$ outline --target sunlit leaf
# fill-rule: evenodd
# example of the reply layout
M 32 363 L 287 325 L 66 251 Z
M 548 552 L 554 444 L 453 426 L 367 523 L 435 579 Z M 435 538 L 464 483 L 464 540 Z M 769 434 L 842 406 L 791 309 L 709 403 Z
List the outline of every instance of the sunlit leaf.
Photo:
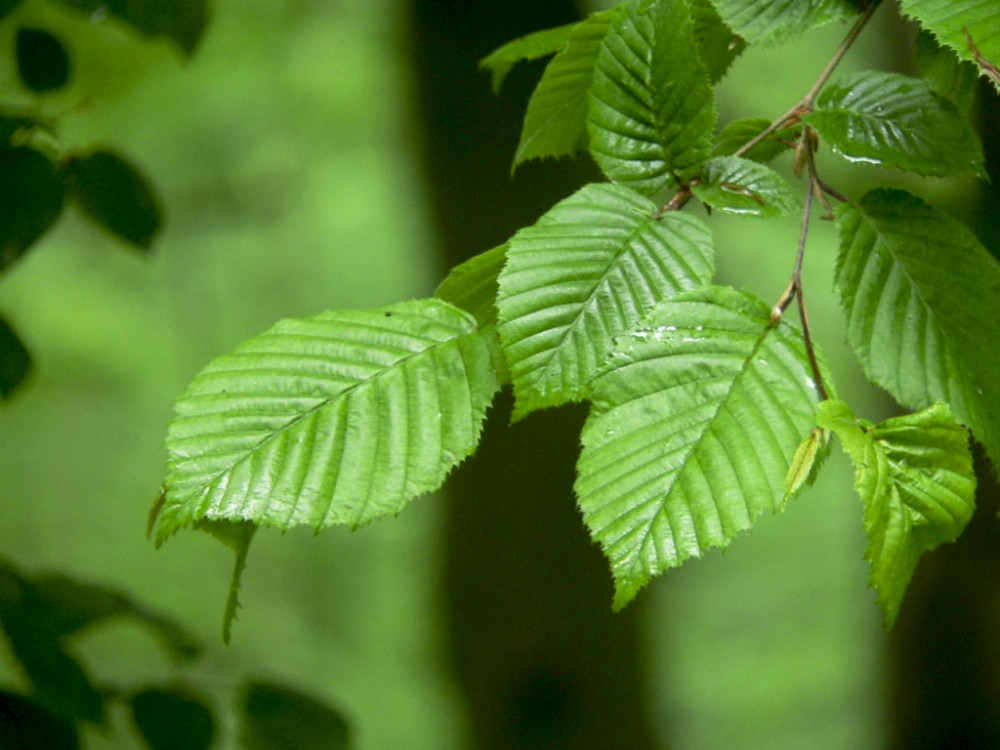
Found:
M 57 220 L 63 208 L 64 187 L 55 166 L 44 156 L 36 150 L 26 147 L 0 147 L 0 205 L 4 206 L 0 214 L 0 273 L 23 255 Z
M 22 0 L 0 0 L 0 21 L 21 4 Z
M 738 533 L 747 530 L 764 509 L 780 510 L 785 497 L 785 479 L 797 448 L 815 424 L 816 390 L 800 333 L 788 323 L 771 324 L 769 307 L 749 294 L 726 288 L 710 287 L 689 292 L 659 304 L 637 329 L 620 337 L 613 353 L 592 384 L 592 409 L 583 430 L 576 491 L 586 525 L 610 561 L 615 581 L 615 608 L 623 607 L 653 577 L 715 546 L 726 546 Z
M 244 686 L 241 692 L 242 725 L 241 742 L 244 750 L 285 750 L 289 748 L 308 748 L 312 750 L 346 750 L 349 746 L 349 726 L 342 715 L 312 697 L 285 687 L 259 682 L 251 682 Z
M 785 478 L 784 493 L 785 502 L 797 493 L 803 487 L 811 484 L 817 473 L 818 467 L 826 453 L 825 449 L 826 443 L 821 430 L 813 429 L 800 444 L 793 455 L 792 460 Z
M 971 428 L 996 465 L 1000 465 L 1000 351 L 995 343 L 1000 340 L 1000 265 L 965 226 L 904 191 L 879 189 L 866 194 L 859 205 L 844 204 L 835 212 L 841 239 L 836 282 L 847 317 L 847 336 L 869 380 L 888 391 L 901 405 L 919 410 L 940 401 L 948 403 L 958 419 Z
M 358 525 L 384 515 L 397 513 L 415 497 L 438 488 L 449 471 L 475 449 L 486 410 L 498 386 L 496 378 L 497 353 L 470 315 L 441 300 L 420 300 L 374 310 L 329 312 L 305 319 L 284 321 L 215 361 L 199 374 L 176 404 L 176 414 L 167 431 L 168 467 L 165 499 L 157 519 L 156 538 L 160 543 L 183 525 L 203 519 L 246 521 L 283 528 L 305 523 L 318 530 L 336 524 Z
M 44 92 L 60 88 L 67 83 L 70 73 L 69 58 L 65 48 L 59 40 L 47 31 L 28 28 L 22 28 L 17 31 L 16 44 L 16 57 L 19 75 L 25 86 L 36 92 Z
M 215 721 L 203 698 L 186 689 L 176 688 L 149 688 L 132 696 L 130 702 L 132 720 L 151 750 L 206 750 L 211 746 L 215 733 Z
M 699 181 L 691 190 L 699 199 L 719 210 L 753 216 L 765 217 L 782 216 L 794 211 L 800 206 L 798 200 L 783 177 L 765 165 L 743 158 L 732 156 L 724 156 L 711 159 L 703 166 Z
M 99 20 L 108 13 L 123 20 L 141 34 L 153 37 L 166 37 L 174 41 L 188 56 L 193 53 L 210 20 L 207 0 L 60 0 L 63 5 L 86 13 L 94 20 Z
M 775 44 L 787 41 L 810 29 L 835 20 L 841 20 L 857 12 L 856 7 L 846 0 L 712 0 L 723 20 L 738 34 L 752 44 Z
M 591 154 L 610 179 L 652 196 L 674 182 L 674 174 L 686 175 L 707 158 L 716 117 L 712 88 L 706 68 L 699 58 L 687 2 L 683 0 L 667 3 L 656 0 L 631 0 L 625 7 L 602 43 L 595 70 L 588 121 Z
M 802 118 L 847 159 L 903 169 L 927 176 L 985 176 L 982 146 L 969 120 L 958 112 L 954 105 L 933 93 L 924 81 L 900 74 L 880 71 L 865 71 L 847 76 L 823 90 L 816 102 L 816 110 Z
M 901 6 L 904 13 L 915 18 L 923 28 L 933 33 L 937 40 L 953 49 L 961 59 L 979 64 L 984 73 L 988 73 L 988 67 L 983 67 L 983 62 L 995 66 L 1000 65 L 1000 26 L 996 4 L 988 0 L 901 0 Z M 1000 78 L 990 77 L 996 87 L 1000 87 Z
M 701 220 L 675 210 L 655 219 L 656 206 L 649 200 L 619 185 L 596 184 L 587 186 L 555 206 L 534 225 L 521 230 L 510 240 L 506 265 L 500 275 L 498 305 L 501 337 L 516 396 L 515 419 L 537 409 L 586 398 L 589 381 L 610 351 L 616 336 L 632 328 L 661 300 L 708 282 L 714 271 L 712 236 Z
M 501 46 L 480 61 L 480 67 L 490 71 L 493 91 L 497 93 L 508 73 L 519 62 L 539 59 L 556 53 L 565 47 L 571 31 L 576 24 L 572 23 L 557 27 L 537 31 L 506 43 Z
M 868 538 L 865 557 L 871 564 L 870 583 L 877 591 L 889 626 L 895 621 L 902 599 L 920 555 L 942 544 L 956 540 L 970 519 L 974 509 L 976 481 L 966 431 L 954 418 L 945 404 L 936 404 L 923 411 L 871 425 L 855 420 L 848 406 L 840 401 L 826 401 L 819 406 L 818 425 L 836 432 L 855 466 L 855 485 L 864 505 L 864 523 Z

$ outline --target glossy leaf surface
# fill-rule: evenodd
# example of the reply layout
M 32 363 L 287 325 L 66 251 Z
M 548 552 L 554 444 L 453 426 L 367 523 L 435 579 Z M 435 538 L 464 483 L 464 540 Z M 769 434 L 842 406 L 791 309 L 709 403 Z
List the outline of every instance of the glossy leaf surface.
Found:
M 847 17 L 857 11 L 850 2 L 843 0 L 712 0 L 723 19 L 735 32 L 752 44 L 774 44 L 784 42 L 812 28 Z
M 799 207 L 798 199 L 784 178 L 769 167 L 751 160 L 733 156 L 711 158 L 704 166 L 698 183 L 691 189 L 699 199 L 717 209 L 733 213 L 762 217 L 782 216 L 794 211 Z

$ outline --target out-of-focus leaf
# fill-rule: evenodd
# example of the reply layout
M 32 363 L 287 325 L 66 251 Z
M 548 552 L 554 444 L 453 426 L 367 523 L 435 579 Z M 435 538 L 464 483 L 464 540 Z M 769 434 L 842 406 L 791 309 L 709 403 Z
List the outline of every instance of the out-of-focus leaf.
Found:
M 729 156 L 711 158 L 704 166 L 699 181 L 692 189 L 695 195 L 704 202 L 720 210 L 758 217 L 773 217 L 785 215 L 795 210 L 800 203 L 783 177 L 765 165 L 745 158 Z
M 17 31 L 16 46 L 16 56 L 19 74 L 22 81 L 29 89 L 40 93 L 60 88 L 67 83 L 70 73 L 70 64 L 67 51 L 60 41 L 50 33 L 39 29 L 22 28 Z
M 150 688 L 132 696 L 130 703 L 133 722 L 151 750 L 206 750 L 211 746 L 215 733 L 215 721 L 203 698 L 183 688 L 170 689 Z
M 0 399 L 8 398 L 15 389 L 21 385 L 31 370 L 31 356 L 27 349 L 14 330 L 4 318 L 0 316 Z
M 52 713 L 44 706 L 29 697 L 5 691 L 0 691 L 0 750 L 77 750 L 80 746 L 76 727 L 72 721 Z
M 7 147 L 0 149 L 0 215 L 0 273 L 24 254 L 55 222 L 62 210 L 64 194 L 64 186 L 55 167 L 44 155 L 29 147 Z
M 85 13 L 98 20 L 105 12 L 120 18 L 142 34 L 153 37 L 164 36 L 176 42 L 186 54 L 192 55 L 209 21 L 208 0 L 60 0 L 65 5 Z
M 311 697 L 292 689 L 260 682 L 250 682 L 243 687 L 241 704 L 243 725 L 241 735 L 242 744 L 245 750 L 287 750 L 292 747 L 313 750 L 346 750 L 350 747 L 348 723 L 342 715 Z
M 65 168 L 72 196 L 83 212 L 116 235 L 142 249 L 149 249 L 161 225 L 162 219 L 158 198 L 147 180 L 136 167 L 120 156 L 108 151 L 100 150 L 71 160 Z
M 0 20 L 1 20 L 17 7 L 21 4 L 22 0 L 0 0 Z

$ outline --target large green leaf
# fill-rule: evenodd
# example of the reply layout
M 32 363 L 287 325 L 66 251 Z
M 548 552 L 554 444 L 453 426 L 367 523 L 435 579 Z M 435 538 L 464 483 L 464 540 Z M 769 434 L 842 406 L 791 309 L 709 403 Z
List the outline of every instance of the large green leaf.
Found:
M 836 432 L 855 467 L 855 485 L 864 505 L 864 523 L 868 538 L 865 555 L 871 565 L 870 584 L 877 589 L 888 626 L 894 622 L 907 586 L 921 554 L 958 537 L 973 514 L 976 482 L 966 430 L 956 421 L 946 404 L 936 404 L 923 411 L 872 425 L 855 419 L 848 406 L 842 401 L 827 401 L 820 404 L 817 418 L 819 426 Z
M 601 43 L 618 14 L 618 7 L 595 14 L 573 27 L 565 46 L 547 66 L 529 102 L 513 166 L 534 158 L 555 157 L 574 155 L 587 148 L 588 138 L 586 124 L 590 88 L 594 78 L 594 70 Z
M 608 177 L 649 195 L 657 193 L 673 182 L 674 176 L 690 173 L 707 157 L 716 118 L 712 89 L 707 71 L 699 56 L 686 1 L 632 0 L 623 10 L 602 44 L 595 70 L 588 121 L 591 153 Z
M 877 71 L 866 71 L 849 75 L 824 89 L 816 103 L 816 110 L 802 118 L 847 159 L 899 168 L 930 176 L 955 176 L 976 175 L 985 177 L 982 146 L 969 120 L 958 112 L 954 105 L 933 93 L 924 81 L 897 73 Z
M 537 31 L 505 43 L 480 61 L 480 67 L 490 71 L 493 91 L 497 93 L 508 73 L 519 62 L 539 59 L 556 53 L 565 47 L 575 23 Z
M 774 44 L 786 41 L 807 30 L 835 20 L 843 19 L 856 12 L 856 7 L 846 0 L 713 0 L 723 20 L 738 34 L 752 44 Z
M 685 213 L 668 212 L 661 218 L 654 218 L 655 204 L 625 187 L 593 183 L 558 204 L 532 226 L 519 231 L 509 243 L 507 264 L 499 277 L 500 291 L 498 301 L 500 332 L 516 395 L 516 419 L 534 410 L 587 397 L 589 381 L 612 348 L 614 337 L 635 326 L 659 301 L 711 281 L 714 269 L 712 237 L 702 221 Z
M 736 534 L 749 528 L 763 509 L 779 509 L 783 504 L 786 475 L 797 447 L 815 425 L 816 390 L 800 333 L 788 323 L 771 324 L 769 307 L 751 295 L 726 288 L 711 287 L 692 291 L 660 304 L 638 329 L 620 337 L 606 365 L 592 383 L 592 410 L 583 430 L 576 490 L 585 523 L 610 560 L 616 587 L 615 608 L 625 605 L 654 576 L 714 546 L 726 546 Z
M 902 12 L 917 19 L 921 26 L 933 33 L 939 41 L 955 50 L 963 60 L 996 65 L 1000 64 L 1000 15 L 994 0 L 901 0 Z M 1000 80 L 991 76 L 995 86 L 1000 87 Z M 983 60 L 977 61 L 976 49 Z
M 799 202 L 784 178 L 769 167 L 751 160 L 734 156 L 722 156 L 710 159 L 704 166 L 698 181 L 691 189 L 699 199 L 715 208 L 729 212 L 761 217 L 783 216 L 798 209 Z
M 419 300 L 377 310 L 329 312 L 308 319 L 283 321 L 207 366 L 178 401 L 167 435 L 168 471 L 165 496 L 157 521 L 156 536 L 159 543 L 180 527 L 203 518 L 253 522 L 283 528 L 305 523 L 318 530 L 333 524 L 357 525 L 400 510 L 416 496 L 438 488 L 449 471 L 476 447 L 484 414 L 497 388 L 495 350 L 470 315 L 441 300 Z
M 866 194 L 859 205 L 840 205 L 835 214 L 842 240 L 835 279 L 847 317 L 847 336 L 868 378 L 910 409 L 921 409 L 940 401 L 947 402 L 960 420 L 982 441 L 995 465 L 1000 465 L 1000 347 L 1000 265 L 965 226 L 902 190 L 877 189 Z

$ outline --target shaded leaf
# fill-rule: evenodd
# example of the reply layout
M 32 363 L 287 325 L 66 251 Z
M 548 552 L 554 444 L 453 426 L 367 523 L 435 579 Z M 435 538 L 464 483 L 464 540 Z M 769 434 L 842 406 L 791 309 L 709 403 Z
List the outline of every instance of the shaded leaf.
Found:
M 903 169 L 927 176 L 986 176 L 983 164 L 982 146 L 969 120 L 960 114 L 953 104 L 933 93 L 925 82 L 902 74 L 878 71 L 865 71 L 844 77 L 840 82 L 827 86 L 817 99 L 815 111 L 801 117 L 847 159 Z
M 151 750 L 206 750 L 211 746 L 215 733 L 215 721 L 203 698 L 183 688 L 173 689 L 151 688 L 135 694 L 131 697 L 130 704 L 133 722 Z
M 21 4 L 22 0 L 0 0 L 0 21 Z
M 716 119 L 712 89 L 706 68 L 699 59 L 686 0 L 665 3 L 654 0 L 632 0 L 624 8 L 603 41 L 596 65 L 587 125 L 590 138 L 590 151 L 601 168 L 610 179 L 652 196 L 673 183 L 675 174 L 685 175 L 696 169 L 707 156 Z
M 0 398 L 6 399 L 22 384 L 30 372 L 32 365 L 30 353 L 12 328 L 4 318 L 0 316 Z
M 209 16 L 207 0 L 60 0 L 63 5 L 86 13 L 93 18 L 101 18 L 105 12 L 120 18 L 141 34 L 153 37 L 163 36 L 173 40 L 188 55 L 192 55 L 208 24 Z
M 974 511 L 976 481 L 966 431 L 954 418 L 946 404 L 936 404 L 918 413 L 890 419 L 874 426 L 855 420 L 847 405 L 839 401 L 826 401 L 819 406 L 818 424 L 838 434 L 855 467 L 855 485 L 864 505 L 864 523 L 868 538 L 865 555 L 871 566 L 870 584 L 876 589 L 889 627 L 895 621 L 904 593 L 921 554 L 958 538 Z
M 537 31 L 506 43 L 481 60 L 480 67 L 490 71 L 493 93 L 498 92 L 503 81 L 509 72 L 518 62 L 534 60 L 554 54 L 565 47 L 575 23 Z
M 659 301 L 708 282 L 714 273 L 713 239 L 704 223 L 691 215 L 672 211 L 657 220 L 653 202 L 618 185 L 592 184 L 563 200 L 532 226 L 519 231 L 508 244 L 507 263 L 499 277 L 499 329 L 516 396 L 516 420 L 537 409 L 587 398 L 589 381 L 612 348 L 615 337 L 635 326 Z
M 904 13 L 916 19 L 923 28 L 934 34 L 938 41 L 954 50 L 960 58 L 978 64 L 999 89 L 1000 79 L 989 74 L 989 68 L 982 63 L 996 65 L 1000 64 L 1000 27 L 996 5 L 982 0 L 901 0 L 901 6 Z
M 733 61 L 746 47 L 746 43 L 727 26 L 710 0 L 689 0 L 693 36 L 697 44 L 700 58 L 705 65 L 712 83 L 718 82 L 724 75 Z
M 241 690 L 242 727 L 241 742 L 245 750 L 284 750 L 288 748 L 308 748 L 312 750 L 346 750 L 349 746 L 349 726 L 342 715 L 314 698 L 296 690 L 277 685 L 260 682 L 248 682 Z
M 587 119 L 590 88 L 593 82 L 595 66 L 601 43 L 618 14 L 618 7 L 593 15 L 573 27 L 565 46 L 548 65 L 529 101 L 521 134 L 512 167 L 534 158 L 555 157 L 575 155 L 588 146 Z
M 235 552 L 234 570 L 231 577 L 230 588 L 224 613 L 222 634 L 223 642 L 228 644 L 231 640 L 232 627 L 240 607 L 239 598 L 239 591 L 242 575 L 245 569 L 250 544 L 258 527 L 250 522 L 235 522 L 203 519 L 195 524 L 195 528 L 207 532 Z
M 0 690 L 0 750 L 78 750 L 80 743 L 74 723 L 70 720 L 51 713 L 46 707 L 26 696 Z
M 776 44 L 785 42 L 808 30 L 836 20 L 844 19 L 857 12 L 857 8 L 846 0 L 712 0 L 723 20 L 738 34 L 752 44 Z
M 486 410 L 498 386 L 496 378 L 497 353 L 470 315 L 440 300 L 418 300 L 375 310 L 327 312 L 307 319 L 285 320 L 208 365 L 178 401 L 167 435 L 168 469 L 165 498 L 157 520 L 156 539 L 160 543 L 182 526 L 202 519 L 246 521 L 283 528 L 306 523 L 317 530 L 336 524 L 357 525 L 401 510 L 415 497 L 438 488 L 449 471 L 475 449 Z
M 692 186 L 693 193 L 701 200 L 717 209 L 729 212 L 761 217 L 783 216 L 794 211 L 800 206 L 797 198 L 784 178 L 765 165 L 744 158 L 732 156 L 723 156 L 710 159 L 704 166 L 698 182 Z
M 624 607 L 651 578 L 714 546 L 724 546 L 752 524 L 764 509 L 779 510 L 783 505 L 786 476 L 796 449 L 815 424 L 816 390 L 800 333 L 787 322 L 771 324 L 769 307 L 751 295 L 727 288 L 710 287 L 688 292 L 658 305 L 637 329 L 620 337 L 613 353 L 592 384 L 592 407 L 582 433 L 583 445 L 575 488 L 586 525 L 610 561 L 615 581 L 615 608 Z
M 51 34 L 40 29 L 22 28 L 17 31 L 16 44 L 16 56 L 19 75 L 22 81 L 29 89 L 40 93 L 60 88 L 68 82 L 70 71 L 69 57 L 63 44 Z
M 734 121 L 725 126 L 717 136 L 710 152 L 711 157 L 732 155 L 768 127 L 771 122 L 765 118 L 748 118 Z M 743 157 L 755 161 L 765 163 L 788 151 L 792 147 L 786 144 L 796 142 L 801 136 L 801 126 L 795 126 L 778 130 L 748 151 Z
M 922 30 L 917 34 L 917 66 L 923 79 L 934 93 L 950 101 L 963 115 L 968 115 L 975 95 L 976 85 L 979 72 L 973 63 L 959 60 L 954 51 L 937 43 L 932 34 Z
M 994 464 L 1000 466 L 1000 363 L 1000 265 L 965 226 L 909 194 L 899 190 L 877 189 L 866 194 L 859 205 L 844 204 L 835 211 L 842 242 L 837 264 L 836 283 L 847 318 L 847 337 L 869 380 L 887 390 L 901 404 L 912 409 L 924 409 L 936 402 L 947 402 L 959 420 L 970 427 L 985 447 Z
M 66 173 L 73 198 L 85 214 L 116 235 L 142 249 L 150 247 L 162 224 L 162 214 L 157 196 L 146 179 L 137 168 L 122 157 L 109 151 L 97 151 L 74 159 L 67 164 Z
M 5 208 L 0 213 L 0 273 L 24 254 L 58 219 L 63 205 L 64 187 L 54 166 L 44 155 L 28 147 L 0 147 L 0 204 Z

